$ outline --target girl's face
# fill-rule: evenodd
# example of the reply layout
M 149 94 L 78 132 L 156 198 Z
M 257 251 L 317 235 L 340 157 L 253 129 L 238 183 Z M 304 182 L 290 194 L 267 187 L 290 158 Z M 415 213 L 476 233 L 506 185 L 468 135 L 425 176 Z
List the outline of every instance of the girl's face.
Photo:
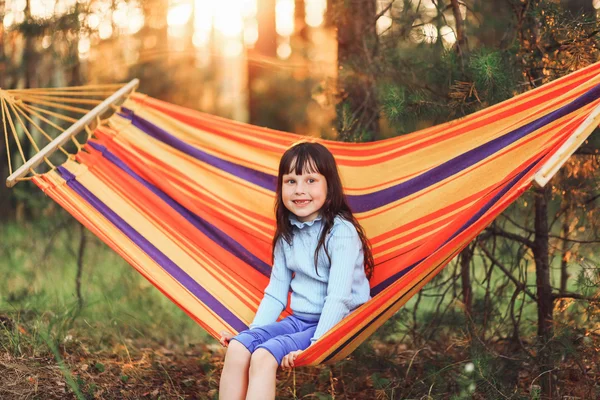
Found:
M 295 214 L 298 220 L 302 222 L 313 221 L 319 214 L 320 210 L 324 204 L 327 196 L 327 182 L 325 177 L 319 173 L 315 172 L 309 172 L 305 169 L 301 175 L 296 175 L 293 167 L 290 173 L 282 175 L 282 200 L 284 205 L 291 213 Z

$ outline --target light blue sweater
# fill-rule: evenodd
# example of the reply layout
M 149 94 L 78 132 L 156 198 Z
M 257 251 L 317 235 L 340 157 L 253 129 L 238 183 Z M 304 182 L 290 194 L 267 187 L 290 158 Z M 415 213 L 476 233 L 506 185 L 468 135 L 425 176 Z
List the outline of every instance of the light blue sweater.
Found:
M 300 222 L 292 215 L 289 222 L 293 225 L 293 238 L 291 246 L 282 237 L 277 243 L 274 250 L 274 261 L 269 283 L 250 328 L 266 325 L 275 322 L 287 305 L 288 291 L 292 290 L 290 307 L 294 314 L 303 319 L 318 321 L 317 328 L 311 341 L 315 341 L 335 325 L 353 310 L 370 299 L 370 287 L 364 271 L 364 259 L 362 245 L 357 232 L 353 224 L 338 216 L 334 220 L 333 226 L 325 241 L 331 260 L 330 264 L 322 247 L 319 252 L 318 267 L 319 276 L 315 271 L 314 256 L 322 227 L 321 215 L 312 221 Z

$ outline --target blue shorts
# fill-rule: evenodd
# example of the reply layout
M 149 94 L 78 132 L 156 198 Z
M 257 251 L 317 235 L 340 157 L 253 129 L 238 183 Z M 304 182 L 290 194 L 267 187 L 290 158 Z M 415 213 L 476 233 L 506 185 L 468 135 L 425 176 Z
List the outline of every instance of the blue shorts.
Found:
M 312 338 L 317 327 L 318 321 L 305 321 L 293 315 L 287 317 L 280 321 L 267 325 L 243 331 L 231 339 L 241 343 L 252 353 L 259 348 L 263 348 L 270 352 L 274 357 L 280 366 L 283 358 L 292 351 L 304 350 L 310 346 Z

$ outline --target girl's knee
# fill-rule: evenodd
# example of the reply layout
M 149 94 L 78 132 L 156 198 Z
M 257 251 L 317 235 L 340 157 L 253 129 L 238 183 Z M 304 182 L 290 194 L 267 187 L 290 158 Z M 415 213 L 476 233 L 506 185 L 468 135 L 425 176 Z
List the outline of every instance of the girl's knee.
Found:
M 258 348 L 260 349 L 255 350 L 251 357 L 250 368 L 252 370 L 268 368 L 274 368 L 276 369 L 278 365 L 277 361 L 273 355 L 267 350 L 263 348 Z
M 237 341 L 231 341 L 227 349 L 225 360 L 225 364 L 234 364 L 243 365 L 247 367 L 249 363 L 251 356 L 250 352 L 244 345 Z

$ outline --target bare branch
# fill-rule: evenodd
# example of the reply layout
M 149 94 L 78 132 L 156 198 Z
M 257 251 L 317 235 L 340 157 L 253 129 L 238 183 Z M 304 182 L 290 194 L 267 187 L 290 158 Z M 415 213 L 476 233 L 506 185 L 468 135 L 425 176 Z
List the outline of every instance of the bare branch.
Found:
M 593 244 L 600 243 L 600 240 L 583 240 L 573 239 L 566 237 L 556 235 L 548 234 L 548 237 L 551 238 L 569 242 L 585 244 Z M 526 232 L 531 234 L 535 233 L 534 230 L 528 228 L 521 225 L 517 223 L 506 215 L 502 214 L 501 215 L 514 225 L 520 229 Z M 594 197 L 600 197 L 599 195 Z M 515 234 L 507 233 L 513 235 Z M 500 234 L 499 234 L 501 236 L 505 236 Z M 492 233 L 496 233 L 495 231 Z
M 496 235 L 508 238 L 519 242 L 531 248 L 536 247 L 533 241 L 525 237 L 515 233 L 507 232 L 498 228 L 494 226 L 489 226 L 491 227 L 486 228 L 486 231 Z
M 505 266 L 498 260 L 489 251 L 481 241 L 478 244 L 480 248 L 491 261 L 502 270 L 507 277 L 521 290 L 522 290 L 533 300 L 537 302 L 537 298 L 535 294 L 528 290 L 526 285 L 515 278 L 511 273 L 506 266 Z
M 389 10 L 390 10 L 393 5 L 395 1 L 396 0 L 392 0 L 388 5 L 375 16 L 375 22 L 381 17 Z
M 566 293 L 557 293 L 552 295 L 553 300 L 564 298 L 569 298 L 573 299 L 586 301 L 594 303 L 600 303 L 600 298 L 588 297 L 584 296 L 580 294 L 576 293 L 564 292 Z
M 558 239 L 562 240 L 566 242 L 570 242 L 584 244 L 593 244 L 600 243 L 600 240 L 582 240 L 572 239 L 554 235 L 547 235 L 551 238 Z
M 585 202 L 578 203 L 578 207 L 580 208 L 589 204 L 593 202 L 597 199 L 600 198 L 600 194 L 595 194 L 597 195 L 594 195 L 590 198 L 584 201 Z M 552 226 L 561 215 L 567 211 L 567 209 L 571 206 L 569 203 L 568 205 L 564 207 L 557 212 L 555 217 L 551 225 Z

